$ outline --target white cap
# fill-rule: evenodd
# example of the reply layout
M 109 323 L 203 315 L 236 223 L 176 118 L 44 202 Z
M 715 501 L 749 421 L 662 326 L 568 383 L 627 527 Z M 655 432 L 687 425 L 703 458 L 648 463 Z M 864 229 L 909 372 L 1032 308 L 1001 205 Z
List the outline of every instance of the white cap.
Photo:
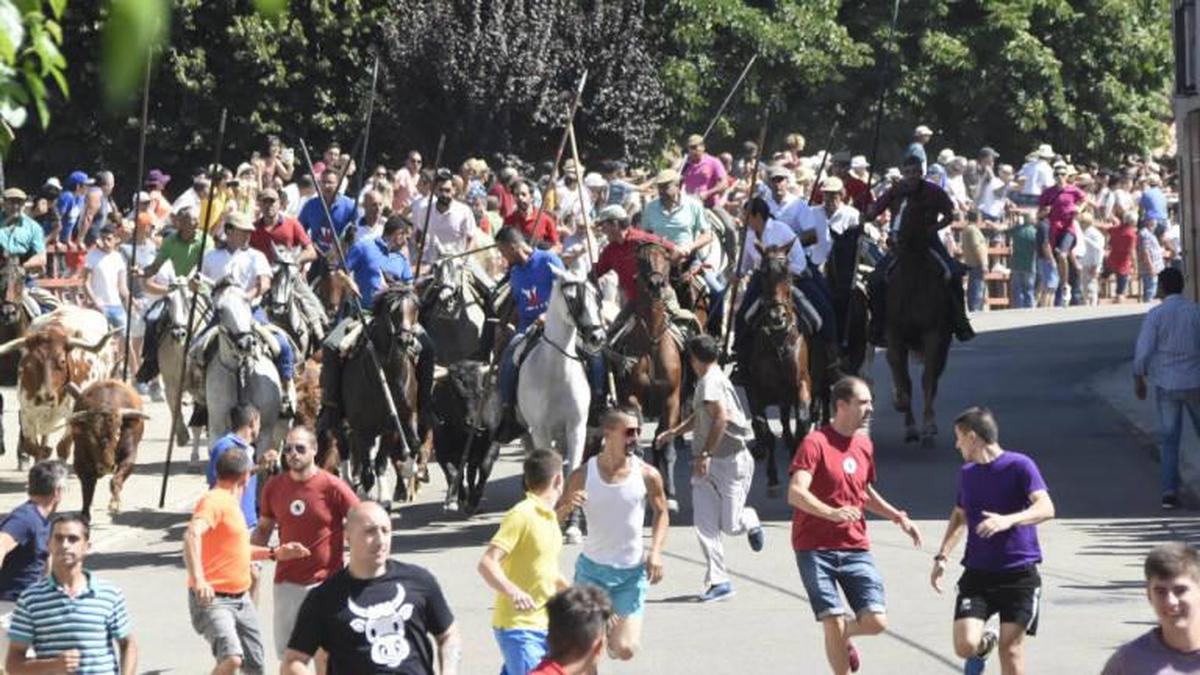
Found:
M 931 128 L 923 124 L 916 127 L 914 131 L 914 136 L 932 136 L 933 132 Z
M 583 178 L 584 186 L 590 188 L 601 189 L 607 186 L 607 181 L 599 174 L 595 172 L 590 172 Z
M 850 168 L 854 170 L 863 170 L 869 168 L 870 165 L 864 155 L 853 156 L 850 162 Z
M 138 203 L 147 203 L 153 200 L 151 196 L 148 192 L 142 191 L 137 192 L 137 199 Z
M 60 191 L 64 188 L 63 187 L 58 177 L 49 177 L 45 182 L 42 187 L 53 187 Z

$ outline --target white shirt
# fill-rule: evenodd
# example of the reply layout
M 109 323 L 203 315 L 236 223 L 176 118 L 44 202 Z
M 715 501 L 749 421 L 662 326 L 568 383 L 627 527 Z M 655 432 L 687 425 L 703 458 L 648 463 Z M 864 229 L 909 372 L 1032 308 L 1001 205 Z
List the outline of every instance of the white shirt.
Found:
M 120 294 L 120 280 L 126 273 L 127 268 L 124 257 L 115 250 L 106 252 L 94 248 L 87 253 L 85 260 L 85 268 L 89 270 L 88 286 L 99 305 L 103 307 L 112 306 L 124 306 Z
M 580 190 L 578 186 L 569 189 L 562 180 L 556 185 L 556 195 L 558 206 L 558 216 L 560 220 L 569 214 L 573 214 L 577 223 L 581 222 L 585 214 L 590 215 L 593 211 L 592 198 L 590 192 L 585 186 L 582 190 L 583 196 L 583 209 L 580 208 Z
M 201 274 L 214 283 L 231 276 L 234 284 L 243 290 L 249 292 L 257 288 L 258 278 L 264 275 L 270 277 L 272 273 L 267 257 L 259 250 L 247 247 L 234 252 L 224 249 L 215 249 L 206 253 L 202 261 Z
M 969 205 L 970 201 L 963 174 L 955 176 L 948 176 L 946 180 L 945 189 L 960 210 L 965 210 Z
M 301 198 L 298 185 L 294 183 L 290 183 L 282 189 L 283 194 L 286 199 L 287 206 L 284 210 L 285 214 L 293 218 L 297 217 L 302 207 Z
M 823 265 L 832 250 L 832 242 L 830 236 L 831 219 L 827 216 L 823 205 L 808 205 L 798 200 L 785 208 L 777 218 L 787 224 L 798 237 L 811 230 L 816 233 L 816 243 L 804 247 L 810 261 L 817 266 Z M 845 227 L 845 220 L 849 214 L 840 215 L 842 212 L 840 208 L 834 215 L 839 218 L 839 226 Z M 857 220 L 858 213 L 852 207 L 841 207 L 850 209 Z
M 444 214 L 436 206 L 429 212 L 428 235 L 423 254 L 423 263 L 432 263 L 442 256 L 465 252 L 476 231 L 474 216 L 470 208 L 461 202 L 453 200 Z M 414 227 L 419 232 L 424 230 L 427 206 L 424 202 L 418 207 L 414 199 L 413 216 Z
M 1025 163 L 1022 167 L 1018 175 L 1025 179 L 1021 189 L 1022 194 L 1038 196 L 1047 188 L 1054 184 L 1053 171 L 1046 160 L 1036 159 Z
M 999 218 L 1003 216 L 1008 192 L 1007 183 L 999 177 L 995 177 L 981 186 L 979 193 L 978 207 L 980 212 L 994 218 Z
M 793 274 L 802 274 L 807 270 L 808 261 L 804 253 L 803 247 L 799 245 L 797 235 L 785 223 L 775 219 L 768 219 L 765 225 L 762 238 L 762 244 L 763 248 L 775 246 L 790 245 L 789 256 L 789 270 Z M 761 263 L 762 257 L 757 248 L 760 239 L 751 227 L 747 231 L 739 274 L 745 274 L 758 268 Z
M 1081 266 L 1085 268 L 1099 268 L 1102 263 L 1106 241 L 1104 233 L 1095 227 L 1084 229 L 1080 238 L 1084 246 L 1084 250 L 1079 256 Z

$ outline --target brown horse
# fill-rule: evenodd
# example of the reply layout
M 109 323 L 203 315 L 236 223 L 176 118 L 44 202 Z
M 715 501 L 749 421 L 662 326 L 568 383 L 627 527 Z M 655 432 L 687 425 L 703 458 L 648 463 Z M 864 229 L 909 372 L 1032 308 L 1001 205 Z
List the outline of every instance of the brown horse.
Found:
M 28 330 L 32 319 L 24 305 L 25 295 L 25 273 L 17 257 L 11 256 L 4 259 L 0 267 L 0 344 L 24 335 Z M 16 352 L 0 356 L 0 384 L 11 385 L 16 384 L 17 374 L 17 365 L 20 359 L 20 352 Z
M 896 259 L 887 288 L 886 323 L 887 358 L 893 378 L 895 409 L 905 414 L 905 442 L 914 442 L 920 439 L 925 447 L 933 447 L 937 429 L 934 405 L 939 379 L 945 367 L 952 336 L 951 310 L 949 290 L 941 263 L 929 248 L 929 233 L 908 232 L 908 236 L 901 236 L 897 246 Z M 923 428 L 918 434 L 913 414 L 911 393 L 912 383 L 908 369 L 910 352 L 923 362 L 922 387 L 924 393 Z
M 750 382 L 746 389 L 755 437 L 755 457 L 767 460 L 768 494 L 774 496 L 778 495 L 780 482 L 775 456 L 776 440 L 767 420 L 767 409 L 771 406 L 778 406 L 785 442 L 789 449 L 795 448 L 799 434 L 791 426 L 791 413 L 794 408 L 799 431 L 808 427 L 813 399 L 813 380 L 810 370 L 810 351 L 808 343 L 799 328 L 793 297 L 793 289 L 788 258 L 789 245 L 761 248 L 762 261 L 759 273 L 763 291 L 758 302 L 760 306 L 748 320 L 748 329 L 753 331 Z
M 616 383 L 619 401 L 638 407 L 646 417 L 658 417 L 658 434 L 674 426 L 680 421 L 683 374 L 683 353 L 671 332 L 670 319 L 664 296 L 669 290 L 670 258 L 666 248 L 656 244 L 643 244 L 637 251 L 638 273 L 638 292 L 633 311 L 632 327 L 621 341 L 619 351 L 627 357 L 628 368 L 619 368 Z M 676 499 L 674 472 L 677 454 L 675 444 L 669 444 L 665 449 L 652 451 L 655 465 L 663 475 L 668 499 Z

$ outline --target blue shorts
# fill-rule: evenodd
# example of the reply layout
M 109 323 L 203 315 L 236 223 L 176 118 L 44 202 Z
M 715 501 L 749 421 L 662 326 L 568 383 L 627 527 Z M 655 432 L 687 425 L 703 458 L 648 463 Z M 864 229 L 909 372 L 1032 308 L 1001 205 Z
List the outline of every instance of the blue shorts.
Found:
M 639 616 L 643 611 L 649 584 L 645 566 L 641 565 L 630 568 L 619 568 L 594 562 L 582 554 L 577 557 L 574 582 L 592 584 L 606 591 L 612 602 L 614 611 L 619 617 Z
M 124 307 L 120 305 L 108 305 L 103 307 L 102 311 L 110 328 L 124 330 L 127 320 L 127 316 Z
M 1038 276 L 1037 281 L 1040 288 L 1047 289 L 1056 289 L 1059 285 L 1059 277 L 1058 268 L 1056 262 L 1041 258 L 1037 258 L 1037 272 Z
M 857 617 L 865 613 L 883 614 L 886 610 L 883 584 L 870 553 L 866 551 L 845 551 L 815 550 L 811 551 L 796 551 L 796 560 L 803 583 L 816 619 L 820 621 L 826 618 L 846 614 L 838 588 L 844 593 L 853 613 Z
M 524 675 L 536 668 L 547 653 L 547 631 L 530 629 L 508 629 L 494 628 L 494 634 L 502 656 L 503 662 L 500 675 Z

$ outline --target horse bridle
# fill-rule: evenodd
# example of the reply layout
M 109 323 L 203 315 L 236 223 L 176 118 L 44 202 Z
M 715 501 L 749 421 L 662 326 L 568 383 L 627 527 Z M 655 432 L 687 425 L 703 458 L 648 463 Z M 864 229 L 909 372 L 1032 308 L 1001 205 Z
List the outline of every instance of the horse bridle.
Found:
M 581 323 L 581 318 L 586 315 L 586 298 L 584 294 L 591 290 L 587 281 L 568 281 L 562 280 L 560 284 L 560 290 L 567 305 L 568 313 L 578 333 L 602 326 Z M 548 336 L 543 333 L 541 340 L 551 345 L 554 349 L 567 358 L 582 362 L 585 360 L 576 354 L 571 354 L 563 347 L 552 341 Z M 587 353 L 592 354 L 599 350 L 593 350 L 586 348 L 581 340 L 579 348 Z

